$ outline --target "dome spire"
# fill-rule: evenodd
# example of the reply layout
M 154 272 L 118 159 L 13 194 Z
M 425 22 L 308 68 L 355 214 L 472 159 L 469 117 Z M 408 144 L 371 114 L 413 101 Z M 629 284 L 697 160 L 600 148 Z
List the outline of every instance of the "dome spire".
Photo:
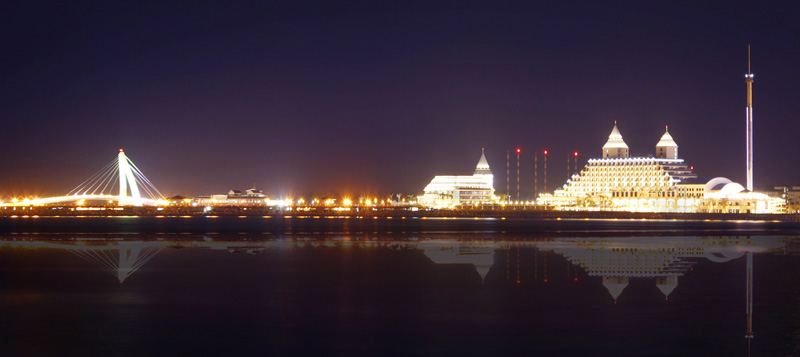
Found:
M 625 158 L 629 156 L 629 149 L 627 145 L 624 141 L 617 127 L 617 122 L 615 119 L 613 129 L 609 136 L 607 143 L 603 147 L 603 151 L 602 158 Z
M 671 136 L 668 131 L 668 124 L 665 128 L 665 132 L 656 146 L 656 158 L 678 159 L 678 146 Z

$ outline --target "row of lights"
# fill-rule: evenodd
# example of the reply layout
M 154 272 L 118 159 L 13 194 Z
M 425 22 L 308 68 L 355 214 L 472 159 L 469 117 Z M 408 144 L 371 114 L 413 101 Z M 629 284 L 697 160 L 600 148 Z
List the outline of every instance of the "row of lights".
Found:
M 300 206 L 309 205 L 313 206 L 321 204 L 327 206 L 332 206 L 336 205 L 337 199 L 331 198 L 326 199 L 322 201 L 316 198 L 308 202 L 304 198 L 300 198 L 296 200 L 296 201 L 290 198 L 284 200 L 287 205 L 295 205 Z M 391 198 L 387 199 L 382 199 L 380 200 L 376 197 L 358 200 L 359 205 L 380 205 L 391 204 L 392 201 Z M 340 201 L 342 206 L 351 206 L 355 203 L 349 198 L 344 198 Z

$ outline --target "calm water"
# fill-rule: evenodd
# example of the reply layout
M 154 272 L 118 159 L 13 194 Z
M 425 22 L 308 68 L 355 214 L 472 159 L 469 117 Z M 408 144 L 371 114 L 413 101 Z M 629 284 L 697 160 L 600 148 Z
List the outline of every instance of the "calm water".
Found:
M 577 355 L 747 356 L 748 350 L 746 309 L 748 268 L 752 275 L 753 297 L 751 354 L 757 356 L 800 356 L 800 240 L 792 225 L 670 221 L 654 222 L 435 220 L 428 222 L 329 220 L 282 221 L 246 219 L 84 219 L 67 219 L 0 221 L 0 290 L 0 355 L 303 355 Z

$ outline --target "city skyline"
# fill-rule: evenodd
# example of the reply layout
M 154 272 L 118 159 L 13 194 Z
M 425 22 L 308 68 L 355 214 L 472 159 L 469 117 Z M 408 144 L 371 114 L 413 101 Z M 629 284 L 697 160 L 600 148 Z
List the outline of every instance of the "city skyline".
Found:
M 755 18 L 735 8 L 623 3 L 612 6 L 593 5 L 538 7 L 526 4 L 487 9 L 467 4 L 451 8 L 327 5 L 293 8 L 262 5 L 204 6 L 159 5 L 130 8 L 123 5 L 102 5 L 89 9 L 75 5 L 2 5 L 12 17 L 5 22 L 10 55 L 2 59 L 4 78 L 0 106 L 6 137 L 1 142 L 0 197 L 65 194 L 99 169 L 120 148 L 125 148 L 164 194 L 202 195 L 255 185 L 271 195 L 420 193 L 434 175 L 469 173 L 482 146 L 495 173 L 495 188 L 503 192 L 505 151 L 521 147 L 522 195 L 533 196 L 533 152 L 549 151 L 548 190 L 562 186 L 566 178 L 566 157 L 578 150 L 580 167 L 599 154 L 611 122 L 617 120 L 633 153 L 651 153 L 666 124 L 681 145 L 681 154 L 701 177 L 723 176 L 745 184 L 745 124 L 747 44 L 752 44 L 752 71 L 757 79 L 754 89 L 754 188 L 796 184 L 800 169 L 790 163 L 800 152 L 791 135 L 800 129 L 800 105 L 792 100 L 800 90 L 797 26 L 779 5 L 754 5 Z

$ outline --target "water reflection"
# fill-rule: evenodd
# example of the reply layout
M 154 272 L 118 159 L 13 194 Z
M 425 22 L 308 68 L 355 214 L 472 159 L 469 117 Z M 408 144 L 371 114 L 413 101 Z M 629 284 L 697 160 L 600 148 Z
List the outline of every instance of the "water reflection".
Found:
M 568 294 L 575 294 L 571 287 L 577 284 L 588 286 L 584 291 L 602 287 L 606 301 L 599 295 L 590 295 L 600 303 L 611 305 L 634 305 L 643 295 L 631 291 L 634 285 L 655 287 L 668 305 L 684 283 L 695 277 L 686 275 L 701 265 L 710 270 L 715 265 L 744 260 L 743 270 L 724 270 L 728 275 L 714 278 L 741 286 L 741 321 L 748 343 L 753 337 L 753 290 L 754 256 L 798 255 L 797 237 L 757 236 L 582 238 L 558 238 L 539 240 L 508 240 L 410 237 L 406 239 L 379 240 L 360 240 L 347 237 L 317 239 L 297 236 L 266 240 L 251 236 L 237 237 L 200 236 L 196 237 L 165 236 L 147 240 L 81 237 L 71 238 L 56 237 L 52 239 L 30 236 L 16 236 L 0 241 L 0 251 L 9 252 L 35 250 L 65 250 L 100 270 L 111 273 L 120 284 L 137 279 L 135 273 L 147 270 L 148 263 L 177 257 L 163 252 L 181 250 L 210 252 L 204 258 L 226 254 L 224 259 L 248 259 L 253 255 L 276 254 L 280 256 L 293 256 L 303 253 L 319 251 L 342 255 L 353 249 L 370 252 L 387 252 L 399 262 L 405 260 L 412 266 L 420 266 L 420 253 L 428 263 L 438 267 L 463 267 L 458 274 L 478 276 L 476 288 L 490 290 L 505 286 L 531 290 L 538 294 L 542 289 L 561 290 Z M 360 269 L 375 269 L 383 262 L 358 264 L 347 260 L 349 274 L 358 279 Z M 285 260 L 286 270 L 297 269 L 296 265 L 311 263 Z M 319 271 L 338 269 L 330 261 L 318 267 Z M 186 261 L 192 264 L 204 265 L 212 262 L 200 260 Z M 422 272 L 423 267 L 411 271 Z M 83 274 L 77 270 L 70 274 Z

